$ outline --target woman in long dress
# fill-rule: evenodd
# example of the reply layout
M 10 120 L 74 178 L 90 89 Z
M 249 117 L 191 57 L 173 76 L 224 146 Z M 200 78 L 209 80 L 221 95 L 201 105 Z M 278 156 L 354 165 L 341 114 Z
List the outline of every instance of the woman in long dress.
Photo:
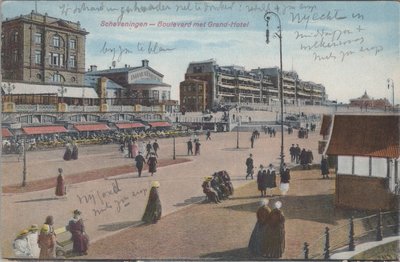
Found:
M 41 229 L 38 240 L 38 245 L 40 249 L 39 259 L 51 259 L 56 258 L 56 237 L 53 226 L 54 222 L 54 220 L 52 216 L 48 216 L 44 224 Z
M 251 235 L 248 246 L 249 251 L 252 256 L 259 257 L 264 256 L 266 252 L 266 247 L 265 243 L 268 236 L 268 232 L 267 221 L 271 210 L 268 206 L 268 199 L 264 199 L 260 201 L 260 206 L 257 211 L 257 221 Z
M 135 158 L 139 153 L 139 149 L 138 145 L 136 141 L 133 141 L 132 146 L 132 157 Z
M 89 240 L 84 227 L 83 221 L 80 217 L 81 213 L 79 210 L 75 210 L 74 213 L 73 218 L 69 221 L 68 228 L 72 235 L 73 245 L 73 251 L 77 256 L 87 255 L 88 246 L 89 244 Z
M 141 220 L 147 223 L 157 223 L 158 220 L 160 220 L 162 212 L 161 202 L 159 197 L 158 190 L 158 189 L 160 185 L 158 181 L 153 181 L 152 184 L 151 190 L 150 190 L 148 202 L 143 216 Z
M 71 159 L 76 160 L 78 159 L 78 147 L 76 143 L 77 142 L 72 142 L 72 148 Z
M 151 153 L 149 158 L 147 162 L 147 163 L 149 167 L 149 174 L 150 172 L 152 177 L 153 175 L 153 174 L 157 172 L 157 159 L 154 153 Z
M 57 196 L 62 196 L 66 195 L 66 190 L 64 178 L 62 173 L 63 171 L 63 169 L 61 168 L 58 169 L 59 174 L 57 178 L 57 182 L 55 194 Z
M 66 162 L 67 161 L 71 160 L 72 154 L 72 145 L 68 142 L 66 145 L 65 152 L 63 158 Z
M 280 182 L 280 190 L 282 195 L 286 195 L 289 189 L 290 177 L 290 168 L 289 170 L 284 162 L 283 167 L 280 176 L 281 177 Z
M 282 211 L 280 209 L 283 204 L 279 201 L 275 202 L 275 208 L 271 212 L 267 223 L 268 229 L 268 237 L 265 244 L 266 248 L 266 258 L 281 258 L 284 252 L 285 248 L 285 218 Z

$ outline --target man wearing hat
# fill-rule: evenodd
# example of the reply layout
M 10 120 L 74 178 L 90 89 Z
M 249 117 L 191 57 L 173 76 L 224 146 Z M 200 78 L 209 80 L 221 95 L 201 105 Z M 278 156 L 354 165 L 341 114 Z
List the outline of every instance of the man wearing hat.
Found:
M 266 190 L 272 190 L 277 186 L 276 183 L 276 173 L 275 169 L 274 169 L 272 164 L 270 164 L 269 167 L 266 172 Z M 272 193 L 271 191 L 271 195 L 272 197 Z
M 145 159 L 140 151 L 139 154 L 135 156 L 136 167 L 138 171 L 138 176 L 141 177 L 141 175 L 144 163 L 145 163 Z
M 280 190 L 282 194 L 282 195 L 286 195 L 289 189 L 290 174 L 290 170 L 291 169 L 287 168 L 286 163 L 283 163 L 282 169 L 280 173 Z
M 70 220 L 67 228 L 71 232 L 73 243 L 73 251 L 76 255 L 80 256 L 88 254 L 87 253 L 89 241 L 88 237 L 85 231 L 85 227 L 84 226 L 83 221 L 80 216 L 81 212 L 78 210 L 74 210 L 73 214 L 73 218 Z
M 25 229 L 21 231 L 20 231 L 13 243 L 13 250 L 16 257 L 30 257 L 32 256 L 27 236 L 29 232 L 29 231 Z
M 39 258 L 40 250 L 39 246 L 38 245 L 39 230 L 38 225 L 34 224 L 29 228 L 29 232 L 27 236 L 27 237 L 31 252 L 31 257 L 35 258 Z
M 267 179 L 267 174 L 265 170 L 263 165 L 260 165 L 260 170 L 258 171 L 257 178 L 258 189 L 261 193 L 261 197 L 266 196 L 266 191 L 267 183 L 266 185 Z
M 246 181 L 249 176 L 250 176 L 252 180 L 253 179 L 253 175 L 254 171 L 253 170 L 254 166 L 252 156 L 254 155 L 250 154 L 248 158 L 246 160 L 246 165 L 247 169 L 246 171 L 247 175 L 246 176 Z

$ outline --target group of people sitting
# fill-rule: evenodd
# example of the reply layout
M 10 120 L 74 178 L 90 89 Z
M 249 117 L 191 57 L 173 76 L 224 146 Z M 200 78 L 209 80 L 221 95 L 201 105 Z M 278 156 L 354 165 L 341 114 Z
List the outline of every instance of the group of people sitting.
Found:
M 233 185 L 230 178 L 229 174 L 224 170 L 223 171 L 215 172 L 212 176 L 208 176 L 204 178 L 204 181 L 202 185 L 203 191 L 205 194 L 209 202 L 220 203 L 222 199 L 223 200 L 227 199 L 230 195 L 233 195 L 234 191 Z

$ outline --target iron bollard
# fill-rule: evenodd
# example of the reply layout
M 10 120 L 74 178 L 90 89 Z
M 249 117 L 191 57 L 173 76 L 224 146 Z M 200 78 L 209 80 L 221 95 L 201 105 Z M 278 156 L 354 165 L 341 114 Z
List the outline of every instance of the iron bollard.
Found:
M 304 255 L 304 259 L 308 259 L 309 253 L 309 244 L 306 242 L 304 242 L 304 249 L 303 247 Z
M 330 246 L 329 239 L 329 229 L 327 226 L 325 229 L 325 234 L 326 238 L 325 242 L 324 255 L 324 259 L 328 259 L 330 258 L 330 254 L 329 250 Z
M 382 217 L 381 210 L 378 211 L 380 212 L 376 215 L 378 216 L 377 229 L 376 241 L 381 241 L 383 239 L 382 230 Z
M 354 237 L 354 226 L 353 215 L 350 219 L 350 224 L 349 241 L 349 251 L 353 251 L 355 250 Z

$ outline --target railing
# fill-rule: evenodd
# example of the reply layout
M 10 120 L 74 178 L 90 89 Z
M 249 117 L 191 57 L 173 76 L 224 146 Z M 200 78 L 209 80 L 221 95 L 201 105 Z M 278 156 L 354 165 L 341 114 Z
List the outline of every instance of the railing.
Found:
M 356 244 L 372 241 L 379 241 L 383 239 L 383 236 L 397 235 L 399 226 L 399 215 L 398 211 L 389 211 L 384 213 L 380 212 L 376 214 L 361 218 L 356 219 L 350 218 L 348 223 L 342 226 L 337 227 L 331 230 L 327 226 L 325 229 L 325 233 L 310 244 L 305 241 L 302 253 L 299 256 L 300 259 L 329 259 L 332 251 L 347 246 L 349 251 L 354 251 Z

